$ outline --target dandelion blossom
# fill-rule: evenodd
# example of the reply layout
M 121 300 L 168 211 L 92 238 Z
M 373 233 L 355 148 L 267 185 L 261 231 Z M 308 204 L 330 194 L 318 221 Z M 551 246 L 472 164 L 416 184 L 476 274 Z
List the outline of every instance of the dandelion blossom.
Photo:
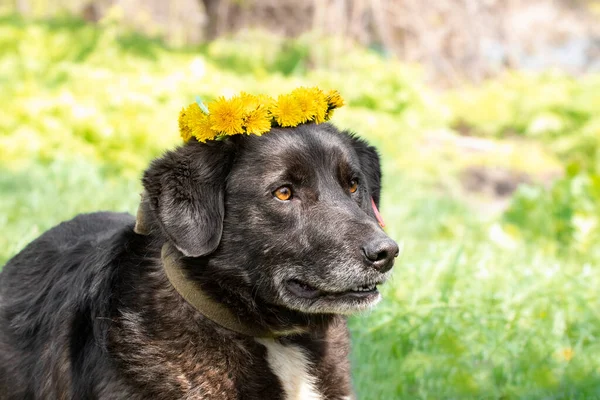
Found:
M 269 114 L 269 110 L 264 106 L 260 106 L 246 115 L 244 119 L 244 126 L 246 133 L 251 134 L 260 135 L 267 132 L 271 129 L 271 118 Z
M 221 97 L 209 104 L 209 108 L 210 114 L 209 119 L 211 123 L 211 128 L 216 131 L 229 135 L 243 133 L 242 122 L 243 124 L 244 110 L 244 103 L 239 95 L 228 100 L 223 97 Z
M 329 108 L 326 97 L 322 90 L 316 87 L 311 89 L 315 104 L 316 110 L 315 119 L 315 123 L 319 124 L 326 121 L 326 116 L 328 108 Z
M 211 122 L 208 115 L 202 113 L 202 116 L 196 120 L 195 120 L 194 124 L 192 128 L 192 132 L 195 138 L 200 142 L 205 142 L 208 140 L 216 139 L 214 138 L 219 134 L 211 129 Z
M 300 106 L 293 95 L 290 94 L 278 96 L 277 102 L 271 107 L 271 112 L 280 127 L 287 127 L 296 126 L 302 122 L 303 114 Z
M 280 95 L 276 100 L 266 95 L 254 95 L 243 92 L 229 100 L 221 96 L 216 100 L 208 103 L 208 107 L 198 98 L 196 102 L 181 110 L 179 114 L 178 123 L 181 136 L 186 143 L 194 136 L 200 142 L 242 133 L 260 135 L 269 131 L 272 126 L 289 127 L 294 127 L 300 124 L 313 121 L 318 124 L 330 119 L 335 109 L 344 105 L 344 101 L 339 93 L 335 90 L 324 92 L 317 87 L 300 87 L 287 94 Z
M 317 113 L 317 106 L 315 100 L 314 95 L 311 89 L 301 87 L 294 90 L 291 94 L 295 97 L 296 101 L 300 108 L 302 113 L 302 122 L 310 121 L 314 119 Z
M 186 114 L 185 109 L 182 109 L 179 114 L 178 122 L 180 133 L 181 136 L 184 141 L 184 142 L 188 142 L 191 138 L 193 136 L 191 130 L 187 124 L 187 118 Z
M 563 359 L 568 362 L 571 361 L 574 355 L 574 353 L 573 349 L 569 347 L 570 348 L 564 348 L 560 353 Z
M 247 114 L 257 109 L 261 104 L 259 97 L 245 92 L 241 92 L 239 96 L 243 104 L 244 110 Z
M 193 103 L 179 115 L 184 115 L 184 123 L 190 135 L 195 137 L 198 141 L 202 142 L 213 139 L 217 134 L 211 129 L 208 116 L 202 111 L 197 103 Z M 182 128 L 182 137 L 184 132 Z
M 338 108 L 343 106 L 344 105 L 344 101 L 340 94 L 337 90 L 331 90 L 327 92 L 327 101 L 329 105 L 330 108 Z

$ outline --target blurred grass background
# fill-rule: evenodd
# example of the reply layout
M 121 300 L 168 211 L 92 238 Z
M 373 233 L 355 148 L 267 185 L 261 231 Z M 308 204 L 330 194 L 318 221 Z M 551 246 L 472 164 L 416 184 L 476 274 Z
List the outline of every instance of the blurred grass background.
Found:
M 381 150 L 385 175 L 382 211 L 390 233 L 403 247 L 392 281 L 384 289 L 384 301 L 373 312 L 352 319 L 354 380 L 360 399 L 600 399 L 600 272 L 598 268 L 600 227 L 600 76 L 593 67 L 593 57 L 574 68 L 530 68 L 513 60 L 505 66 L 448 56 L 445 62 L 436 62 L 435 51 L 412 57 L 394 45 L 393 28 L 370 39 L 351 34 L 306 28 L 303 32 L 249 29 L 243 12 L 232 13 L 236 29 L 227 30 L 227 17 L 209 25 L 198 37 L 167 29 L 151 29 L 152 12 L 142 25 L 127 25 L 127 8 L 120 2 L 81 2 L 81 12 L 44 1 L 19 1 L 0 7 L 0 260 L 0 266 L 43 231 L 79 213 L 102 209 L 136 212 L 141 173 L 151 159 L 179 143 L 176 115 L 198 95 L 207 99 L 239 92 L 278 94 L 303 84 L 339 89 L 348 105 L 335 112 L 334 124 L 357 132 Z M 597 25 L 596 2 L 581 2 Z M 455 26 L 445 17 L 430 28 Z M 233 9 L 253 2 L 226 2 Z

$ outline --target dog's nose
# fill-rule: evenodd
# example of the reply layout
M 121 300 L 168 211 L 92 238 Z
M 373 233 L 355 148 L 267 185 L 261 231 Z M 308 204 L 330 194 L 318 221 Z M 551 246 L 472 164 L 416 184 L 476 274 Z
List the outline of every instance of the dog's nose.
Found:
M 380 239 L 377 239 L 370 242 L 362 248 L 366 261 L 374 268 L 383 273 L 388 271 L 394 266 L 394 259 L 398 256 L 399 248 L 395 241 L 389 238 L 384 238 Z

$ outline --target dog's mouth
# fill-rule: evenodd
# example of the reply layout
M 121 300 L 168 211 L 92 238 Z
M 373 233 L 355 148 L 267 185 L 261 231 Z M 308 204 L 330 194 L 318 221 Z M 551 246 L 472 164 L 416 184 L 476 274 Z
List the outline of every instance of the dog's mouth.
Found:
M 298 297 L 307 299 L 328 298 L 333 300 L 354 299 L 366 300 L 373 299 L 379 296 L 379 293 L 377 287 L 378 283 L 367 284 L 350 288 L 349 290 L 331 292 L 318 289 L 306 283 L 296 279 L 287 280 L 287 289 L 293 294 Z

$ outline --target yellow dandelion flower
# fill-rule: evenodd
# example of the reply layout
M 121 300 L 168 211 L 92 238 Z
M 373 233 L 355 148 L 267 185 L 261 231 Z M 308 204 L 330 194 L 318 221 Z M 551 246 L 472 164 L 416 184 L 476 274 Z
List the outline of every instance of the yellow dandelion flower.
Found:
M 264 106 L 260 106 L 246 115 L 244 119 L 244 126 L 246 133 L 250 134 L 261 135 L 271 129 L 271 117 L 269 114 L 269 110 Z
M 295 98 L 298 105 L 299 105 L 302 112 L 302 122 L 312 121 L 315 118 L 317 111 L 316 103 L 312 89 L 301 87 L 296 89 L 291 93 Z
M 217 134 L 211 129 L 208 116 L 202 111 L 197 103 L 193 103 L 184 110 L 181 114 L 184 114 L 183 122 L 189 131 L 190 136 L 194 136 L 198 141 L 202 142 L 213 139 Z
M 263 106 L 270 112 L 270 110 L 275 104 L 276 103 L 275 99 L 268 95 L 261 94 L 256 96 L 259 102 L 259 104 Z
M 278 96 L 277 102 L 271 107 L 271 112 L 280 127 L 287 127 L 296 126 L 302 122 L 303 116 L 302 110 L 300 106 L 293 95 L 290 94 Z
M 344 105 L 344 101 L 340 94 L 337 90 L 331 90 L 327 92 L 327 101 L 329 105 L 330 108 L 338 108 L 343 106 Z
M 240 96 L 236 96 L 228 100 L 223 97 L 221 97 L 208 105 L 210 114 L 209 119 L 211 123 L 211 128 L 217 132 L 229 135 L 243 133 L 242 122 L 243 124 L 244 110 L 244 103 Z
M 249 113 L 260 107 L 264 107 L 268 110 L 273 104 L 275 102 L 274 99 L 267 95 L 255 95 L 249 94 L 245 92 L 241 92 L 240 97 L 244 105 L 244 112 Z
M 280 95 L 276 100 L 266 95 L 254 95 L 244 92 L 230 99 L 222 97 L 209 103 L 208 107 L 203 104 L 194 103 L 180 111 L 178 120 L 180 135 L 186 143 L 194 136 L 200 142 L 242 133 L 260 135 L 270 130 L 273 124 L 283 127 L 294 127 L 300 124 L 311 121 L 321 123 L 330 119 L 335 109 L 344 105 L 344 101 L 339 93 L 335 90 L 324 92 L 317 87 L 300 87 L 287 94 Z
M 211 129 L 211 122 L 208 115 L 203 113 L 201 117 L 195 120 L 192 126 L 192 132 L 194 137 L 200 142 L 205 142 L 208 140 L 213 140 L 219 134 Z
M 181 136 L 184 141 L 184 142 L 188 142 L 191 138 L 193 136 L 190 128 L 187 124 L 187 119 L 185 109 L 182 109 L 179 114 L 178 122 L 180 133 Z
M 562 349 L 561 354 L 562 358 L 566 361 L 568 362 L 571 361 L 574 355 L 574 353 L 573 349 L 569 347 L 570 348 L 566 348 Z
M 241 92 L 239 96 L 242 102 L 244 107 L 244 111 L 247 113 L 251 112 L 255 110 L 261 105 L 259 97 L 245 92 Z
M 316 87 L 311 89 L 314 98 L 316 110 L 315 119 L 315 123 L 319 124 L 326 121 L 326 116 L 328 108 L 329 108 L 326 97 L 322 90 Z

